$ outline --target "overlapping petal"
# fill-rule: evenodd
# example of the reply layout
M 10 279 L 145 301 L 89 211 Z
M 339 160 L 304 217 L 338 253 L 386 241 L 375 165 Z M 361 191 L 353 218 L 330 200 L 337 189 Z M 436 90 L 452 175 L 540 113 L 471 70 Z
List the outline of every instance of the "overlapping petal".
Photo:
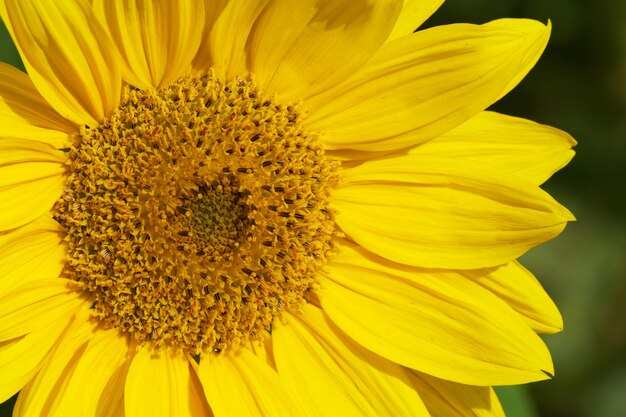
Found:
M 203 358 L 198 367 L 198 375 L 200 379 L 209 404 L 215 417 L 243 416 L 256 417 L 275 417 L 290 415 L 305 416 L 314 416 L 319 415 L 302 405 L 283 384 L 278 375 L 265 361 L 263 357 L 258 356 L 247 349 L 235 354 L 209 355 Z
M 577 142 L 568 134 L 558 129 L 516 117 L 486 111 L 478 114 L 454 129 L 432 140 L 411 149 L 409 153 L 471 160 L 498 167 L 504 171 L 521 177 L 537 185 L 546 181 L 549 177 L 568 163 L 574 155 L 573 147 Z
M 508 305 L 468 279 L 453 272 L 440 272 L 413 268 L 389 262 L 358 247 L 344 245 L 339 255 L 327 265 L 328 277 L 322 283 L 320 300 L 329 317 L 345 332 L 362 345 L 376 353 L 400 364 L 440 378 L 471 385 L 519 384 L 548 378 L 545 372 L 553 373 L 551 358 L 543 342 Z
M 355 1 L 309 0 L 294 2 L 287 0 L 274 0 L 257 21 L 250 43 L 251 69 L 259 82 L 266 90 L 278 93 L 284 102 L 296 102 L 333 87 L 361 68 L 384 42 L 391 31 L 402 6 L 402 0 L 359 0 Z
M 422 402 L 410 383 L 404 369 L 392 362 L 373 354 L 352 341 L 332 325 L 322 311 L 309 304 L 304 307 L 304 314 L 291 316 L 288 323 L 284 325 L 276 323 L 272 334 L 276 364 L 281 379 L 297 393 L 306 406 L 319 409 L 319 414 L 326 416 L 368 416 L 373 417 L 390 416 L 429 416 Z
M 525 52 L 521 59 L 519 67 L 514 76 L 509 82 L 501 94 L 499 98 L 503 97 L 519 84 L 526 75 L 530 72 L 537 62 L 545 49 L 547 45 L 552 28 L 550 20 L 545 26 L 545 30 L 534 34 L 525 38 L 524 50 Z M 493 27 L 520 29 L 518 19 L 508 19 L 499 19 L 489 23 Z M 526 19 L 522 22 L 529 23 L 534 21 Z
M 125 417 L 141 417 L 145 416 L 162 417 L 178 416 L 183 417 L 199 417 L 208 416 L 208 410 L 204 408 L 204 403 L 198 399 L 198 391 L 192 387 L 197 383 L 192 377 L 190 366 L 187 357 L 181 352 L 169 352 L 165 349 L 156 351 L 151 349 L 149 345 L 143 345 L 132 360 L 125 383 Z
M 125 415 L 125 402 L 124 391 L 126 378 L 128 371 L 129 363 L 125 362 L 123 365 L 117 368 L 116 372 L 111 375 L 102 393 L 98 402 L 96 417 L 117 417 Z
M 0 166 L 10 165 L 24 163 L 36 162 L 64 164 L 67 160 L 66 155 L 52 144 L 41 141 L 9 137 L 4 137 L 0 139 Z
M 488 387 L 480 387 L 460 384 L 440 379 L 422 373 L 412 372 L 411 379 L 417 389 L 420 393 L 430 413 L 431 417 L 506 417 L 496 394 L 492 388 Z
M 57 342 L 64 332 L 71 317 L 66 320 L 57 320 L 45 328 L 28 334 L 12 341 L 0 342 L 0 403 L 5 401 L 15 394 L 32 379 L 39 369 L 43 360 L 51 349 Z
M 387 40 L 390 41 L 406 35 L 410 35 L 440 7 L 444 0 L 404 0 L 402 8 L 394 27 Z
M 31 0 L 1 0 L 0 5 L 0 13 L 15 42 L 30 77 L 39 92 L 54 109 L 64 117 L 78 124 L 96 124 L 115 108 L 119 102 L 121 89 L 121 77 L 118 58 L 109 39 L 96 18 L 90 4 L 85 0 L 76 0 L 63 2 Z
M 51 415 L 52 408 L 62 391 L 67 385 L 71 374 L 78 364 L 87 344 L 94 334 L 94 327 L 87 319 L 87 314 L 79 314 L 70 324 L 65 334 L 51 350 L 36 375 L 21 391 L 14 409 L 14 417 L 47 417 Z
M 391 260 L 411 265 L 436 268 L 473 269 L 499 265 L 515 259 L 531 248 L 558 235 L 573 217 L 568 211 L 535 185 L 490 166 L 467 160 L 434 157 L 429 155 L 409 155 L 366 162 L 354 168 L 346 169 L 341 187 L 333 191 L 333 204 L 337 211 L 336 222 L 351 238 L 368 249 Z
M 128 337 L 120 335 L 117 329 L 111 330 L 100 329 L 91 339 L 67 378 L 66 382 L 55 398 L 51 405 L 48 417 L 74 417 L 95 416 L 102 417 L 114 401 L 122 402 L 124 398 L 110 396 L 111 383 L 118 383 L 117 375 L 126 373 L 130 362 Z
M 72 285 L 70 280 L 58 278 L 48 278 L 29 281 L 0 297 L 0 341 L 11 340 L 33 332 L 42 330 L 52 325 L 56 322 L 71 317 L 82 308 L 90 305 Z
M 200 71 L 205 72 L 213 66 L 212 61 L 210 42 L 210 35 L 216 21 L 224 9 L 228 0 L 204 0 L 205 15 L 205 19 L 203 28 L 203 32 L 201 36 L 201 43 L 192 64 L 194 69 Z
M 13 231 L 0 234 L 0 296 L 15 287 L 32 280 L 60 276 L 65 260 L 65 247 L 60 225 L 53 220 L 50 215 L 47 214 L 25 226 Z
M 450 130 L 494 103 L 512 83 L 519 81 L 519 75 L 528 71 L 528 56 L 537 59 L 542 50 L 536 44 L 547 41 L 550 29 L 537 21 L 525 20 L 510 20 L 506 26 L 496 21 L 481 26 L 460 24 L 431 28 L 385 44 L 363 69 L 335 89 L 312 98 L 304 104 L 311 111 L 306 125 L 312 130 L 324 132 L 323 140 L 330 149 L 347 149 L 372 152 L 396 150 L 432 139 Z
M 6 140 L 0 139 L 0 149 L 5 148 L 0 161 L 0 232 L 19 227 L 43 215 L 52 207 L 54 203 L 61 195 L 63 190 L 66 171 L 61 153 L 56 151 L 48 144 L 29 143 L 23 140 Z
M 258 16 L 270 0 L 251 0 L 246 2 L 240 1 L 228 1 L 212 26 L 209 38 L 208 45 L 210 56 L 209 60 L 216 70 L 230 80 L 235 76 L 243 76 L 246 72 L 246 63 L 247 59 L 246 48 L 248 37 Z
M 461 272 L 466 276 L 507 302 L 512 308 L 516 310 L 533 330 L 539 333 L 555 333 L 563 330 L 563 319 L 557 307 L 533 274 L 516 261 L 498 267 L 486 270 L 468 271 Z
M 28 75 L 5 63 L 0 63 L 0 127 L 1 125 L 0 138 L 11 138 L 30 139 L 51 144 L 56 148 L 65 147 L 70 141 L 69 134 L 77 131 L 76 126 L 59 115 L 44 99 L 35 88 Z
M 113 41 L 121 58 L 124 79 L 136 87 L 144 89 L 165 86 L 189 71 L 200 44 L 205 21 L 204 0 L 171 1 L 167 0 L 158 1 L 148 0 L 93 0 L 93 6 L 96 14 Z

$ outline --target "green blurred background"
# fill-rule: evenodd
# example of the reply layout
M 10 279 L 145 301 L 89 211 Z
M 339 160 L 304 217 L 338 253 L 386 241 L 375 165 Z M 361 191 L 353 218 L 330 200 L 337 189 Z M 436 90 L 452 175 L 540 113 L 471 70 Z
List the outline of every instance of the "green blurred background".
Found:
M 545 21 L 552 19 L 553 31 L 547 51 L 530 75 L 511 93 L 492 108 L 498 111 L 527 118 L 566 130 L 578 140 L 577 155 L 571 164 L 544 186 L 554 197 L 573 211 L 579 221 L 570 225 L 560 237 L 528 253 L 523 259 L 524 264 L 538 276 L 561 310 L 565 321 L 565 332 L 545 338 L 553 354 L 556 370 L 556 379 L 523 387 L 500 388 L 499 392 L 508 417 L 626 417 L 626 218 L 625 214 L 626 192 L 626 0 L 448 0 L 425 26 L 459 22 L 481 23 L 501 17 L 526 17 Z M 19 58 L 4 27 L 0 26 L 0 60 L 22 68 Z M 9 416 L 13 400 L 0 406 L 0 417 Z

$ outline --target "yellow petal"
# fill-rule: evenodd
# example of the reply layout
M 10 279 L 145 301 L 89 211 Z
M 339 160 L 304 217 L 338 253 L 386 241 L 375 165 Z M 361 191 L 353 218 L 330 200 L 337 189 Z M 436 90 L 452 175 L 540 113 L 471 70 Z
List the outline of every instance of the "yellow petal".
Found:
M 0 164 L 0 190 L 3 191 L 10 187 L 19 185 L 24 183 L 35 182 L 39 180 L 51 177 L 62 176 L 66 173 L 65 167 L 58 161 L 36 161 L 32 162 L 28 156 L 23 160 L 19 161 L 20 156 L 19 151 L 13 151 L 13 153 L 4 155 L 1 159 L 10 159 Z M 46 155 L 38 152 L 31 152 L 30 157 L 36 155 L 36 157 L 46 158 Z M 51 208 L 47 207 L 44 210 Z
M 298 101 L 335 86 L 362 67 L 375 53 L 388 37 L 402 6 L 402 0 L 366 0 L 337 2 L 333 0 L 323 0 L 298 2 L 278 0 L 269 7 L 256 24 L 256 31 L 252 41 L 251 56 L 252 68 L 260 83 L 269 91 L 279 93 L 284 101 Z M 261 36 L 261 41 L 255 38 Z
M 553 374 L 553 367 L 549 352 L 542 341 L 510 307 L 488 291 L 455 272 L 437 272 L 403 266 L 385 260 L 357 247 L 342 246 L 340 254 L 327 265 L 328 279 L 323 281 L 320 296 L 321 303 L 330 318 L 345 332 L 363 346 L 384 357 L 400 364 L 440 378 L 470 385 L 486 385 L 517 384 L 546 379 L 546 372 Z
M 206 410 L 198 410 L 192 405 L 198 401 L 192 397 L 191 386 L 193 382 L 189 363 L 186 357 L 181 353 L 162 351 L 156 352 L 145 346 L 140 349 L 132 360 L 125 384 L 125 417 L 169 417 L 173 416 L 182 417 L 202 417 L 206 414 Z
M 405 369 L 368 351 L 352 341 L 331 324 L 321 310 L 307 303 L 303 315 L 291 315 L 286 325 L 276 323 L 272 330 L 272 336 L 278 373 L 285 383 L 298 393 L 307 406 L 319 408 L 318 415 L 331 416 L 369 416 L 373 417 L 392 416 L 429 416 L 417 393 L 408 379 Z
M 421 31 L 385 44 L 374 58 L 359 72 L 335 89 L 304 102 L 310 113 L 306 123 L 308 128 L 326 133 L 322 138 L 330 149 L 350 149 L 364 151 L 387 151 L 399 149 L 429 140 L 455 127 L 486 108 L 498 99 L 509 83 L 526 69 L 520 66 L 529 51 L 529 39 L 548 35 L 549 29 L 541 23 L 529 20 L 510 20 L 505 28 L 497 22 L 480 26 L 465 24 L 447 25 Z
M 116 372 L 113 373 L 108 381 L 106 386 L 101 395 L 100 400 L 98 403 L 96 414 L 97 417 L 125 417 L 125 409 L 124 390 L 126 378 L 130 364 L 130 361 L 126 361 L 124 365 L 117 368 Z
M 126 372 L 130 361 L 128 357 L 129 346 L 127 336 L 120 336 L 116 329 L 107 331 L 99 330 L 89 342 L 84 352 L 68 378 L 67 385 L 59 391 L 47 417 L 71 417 L 100 416 L 100 407 L 109 407 L 109 403 L 116 400 L 122 402 L 122 398 L 112 398 L 104 396 L 104 392 L 110 384 L 112 379 L 116 381 L 117 372 Z
M 236 355 L 224 354 L 216 355 L 210 354 L 202 359 L 198 368 L 198 375 L 200 379 L 209 404 L 215 417 L 246 416 L 252 417 L 257 416 L 316 416 L 301 405 L 283 385 L 276 372 L 263 359 L 246 349 Z
M 17 228 L 41 216 L 50 210 L 63 192 L 66 171 L 64 166 L 57 162 L 24 162 L 12 164 L 0 164 L 0 231 Z
M 28 139 L 10 138 L 0 138 L 0 166 L 10 165 L 29 162 L 54 162 L 60 165 L 65 163 L 67 159 L 66 154 L 54 146 L 48 143 Z
M 0 125 L 2 129 L 0 136 L 36 140 L 52 144 L 56 149 L 66 146 L 70 141 L 68 133 L 77 133 L 77 127 L 67 120 L 61 117 L 43 98 L 35 88 L 28 75 L 5 63 L 0 63 Z
M 79 362 L 89 339 L 93 336 L 94 327 L 87 319 L 87 313 L 79 313 L 69 326 L 66 333 L 52 349 L 37 374 L 21 391 L 14 409 L 14 417 L 38 417 L 47 416 L 55 400 L 59 398 L 59 394 L 67 385 L 69 377 Z
M 237 75 L 242 76 L 246 74 L 246 55 L 245 46 L 255 21 L 269 0 L 250 0 L 248 1 L 229 1 L 217 18 L 212 28 L 209 39 L 210 61 L 219 72 L 224 74 L 227 80 L 231 79 Z
M 518 257 L 531 248 L 558 235 L 573 216 L 537 186 L 492 167 L 471 161 L 422 155 L 411 155 L 371 161 L 344 171 L 344 181 L 333 193 L 333 204 L 337 211 L 336 222 L 351 238 L 368 249 L 393 261 L 416 266 L 457 269 L 474 269 L 503 264 Z
M 317 6 L 320 0 L 303 0 L 296 2 L 288 0 L 274 0 L 269 3 L 257 20 L 249 41 L 250 45 L 250 71 L 255 74 L 255 79 L 262 84 L 266 84 L 272 79 L 284 56 L 292 46 L 294 41 L 306 28 L 318 11 Z
M 204 22 L 204 0 L 179 1 L 163 0 L 159 1 L 149 0 L 94 0 L 93 5 L 96 14 L 116 46 L 123 64 L 123 78 L 136 87 L 143 89 L 167 85 L 187 72 L 200 44 L 203 25 L 197 22 Z
M 58 320 L 47 327 L 39 331 L 31 333 L 21 338 L 9 343 L 0 345 L 0 403 L 5 401 L 16 393 L 36 374 L 40 367 L 42 362 L 50 350 L 55 344 L 67 326 L 68 320 Z
M 35 331 L 39 331 L 52 325 L 56 322 L 72 316 L 80 309 L 89 304 L 75 287 L 71 285 L 71 281 L 59 278 L 48 278 L 29 281 L 0 297 L 0 341 L 13 339 Z
M 480 387 L 460 384 L 432 377 L 428 375 L 415 372 L 411 374 L 411 380 L 417 388 L 427 407 L 432 417 L 506 417 L 495 392 L 491 387 Z
M 49 277 L 59 277 L 65 261 L 65 246 L 62 241 L 63 237 L 61 227 L 48 214 L 40 218 L 19 229 L 9 232 L 0 235 L 0 296 L 4 295 L 9 290 L 29 281 Z
M 213 66 L 211 53 L 210 40 L 210 34 L 217 19 L 226 6 L 227 0 L 204 0 L 205 14 L 205 21 L 203 27 L 203 32 L 201 36 L 201 42 L 196 56 L 193 61 L 193 65 L 194 69 L 204 72 L 206 72 Z
M 552 174 L 565 166 L 575 154 L 572 148 L 576 143 L 570 135 L 560 130 L 523 119 L 486 111 L 478 114 L 452 130 L 432 140 L 411 149 L 410 153 L 439 156 L 471 160 L 495 166 L 505 171 L 518 176 L 538 185 L 546 181 Z
M 542 31 L 538 31 L 529 36 L 525 40 L 526 42 L 524 48 L 526 52 L 522 58 L 518 70 L 513 78 L 509 82 L 499 97 L 504 96 L 519 84 L 535 65 L 539 59 L 546 47 L 551 33 L 551 23 L 549 20 L 546 25 L 547 30 Z M 500 19 L 489 23 L 493 27 L 510 28 L 518 26 L 519 19 Z
M 0 13 L 17 46 L 29 75 L 37 89 L 45 99 L 62 116 L 78 124 L 96 124 L 118 105 L 121 91 L 121 78 L 118 58 L 109 39 L 97 20 L 89 3 L 85 0 L 75 0 L 63 2 L 27 0 L 1 0 L 0 5 Z
M 557 333 L 563 329 L 563 319 L 557 307 L 531 272 L 515 261 L 493 269 L 461 272 L 466 276 L 487 289 L 508 303 L 513 309 L 517 311 L 532 329 L 539 333 Z
M 440 7 L 444 0 L 404 0 L 402 9 L 397 21 L 387 41 L 390 41 L 400 37 L 408 35 L 413 32 Z
M 66 170 L 65 164 L 66 158 L 64 153 L 56 149 L 51 144 L 24 139 L 6 138 L 0 138 L 0 231 L 18 227 L 44 214 L 61 195 L 62 183 Z

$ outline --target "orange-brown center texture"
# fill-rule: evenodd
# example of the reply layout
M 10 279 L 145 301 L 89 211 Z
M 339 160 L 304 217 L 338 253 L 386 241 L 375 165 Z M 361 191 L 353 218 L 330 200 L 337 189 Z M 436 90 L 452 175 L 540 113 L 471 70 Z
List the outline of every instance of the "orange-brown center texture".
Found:
M 318 285 L 317 275 L 334 249 L 335 225 L 329 205 L 330 189 L 337 184 L 338 163 L 327 156 L 317 137 L 302 128 L 302 116 L 297 106 L 277 104 L 273 97 L 263 95 L 249 78 L 223 82 L 211 72 L 202 76 L 182 78 L 170 86 L 155 90 L 125 89 L 121 105 L 97 127 L 83 127 L 77 141 L 67 150 L 70 170 L 65 191 L 54 207 L 54 217 L 65 229 L 68 250 L 64 275 L 74 280 L 93 299 L 92 311 L 104 324 L 130 334 L 139 342 L 178 347 L 194 355 L 207 350 L 219 351 L 259 340 L 271 329 L 272 320 L 286 310 L 298 310 Z

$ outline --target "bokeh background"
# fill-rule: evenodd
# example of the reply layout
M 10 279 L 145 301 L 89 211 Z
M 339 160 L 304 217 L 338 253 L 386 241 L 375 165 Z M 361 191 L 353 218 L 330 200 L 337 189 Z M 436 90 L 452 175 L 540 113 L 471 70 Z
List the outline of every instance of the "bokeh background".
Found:
M 626 417 L 626 81 L 626 0 L 447 0 L 441 8 L 424 26 L 430 26 L 458 22 L 482 23 L 502 17 L 524 17 L 553 22 L 552 38 L 546 52 L 536 67 L 516 89 L 492 108 L 497 111 L 527 118 L 566 130 L 578 140 L 577 155 L 571 164 L 552 178 L 544 187 L 557 199 L 573 211 L 579 221 L 570 225 L 559 238 L 529 252 L 522 262 L 538 276 L 561 310 L 565 320 L 565 331 L 545 338 L 553 354 L 556 370 L 556 379 L 521 387 L 504 387 L 498 389 L 508 417 Z M 0 23 L 0 60 L 23 68 L 6 30 Z M 0 406 L 0 417 L 9 417 L 14 399 Z

